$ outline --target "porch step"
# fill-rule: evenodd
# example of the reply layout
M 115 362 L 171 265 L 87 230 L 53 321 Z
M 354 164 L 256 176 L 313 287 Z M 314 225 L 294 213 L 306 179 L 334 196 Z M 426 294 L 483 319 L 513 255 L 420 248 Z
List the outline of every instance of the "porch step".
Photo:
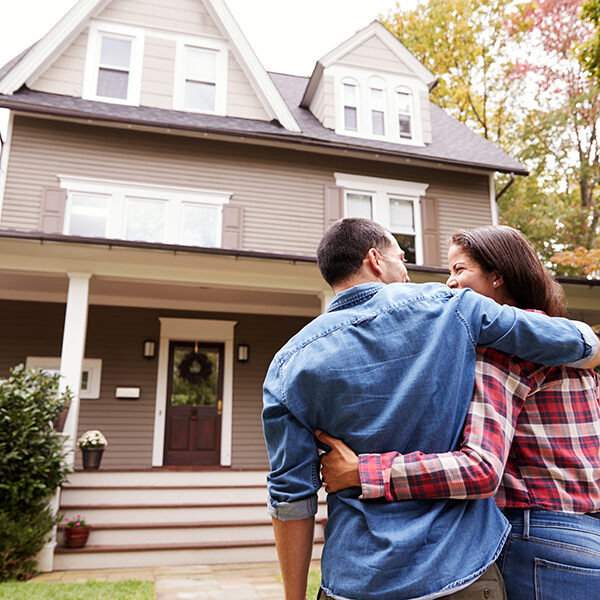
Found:
M 229 542 L 187 545 L 189 544 L 121 546 L 108 546 L 98 547 L 90 546 L 77 550 L 58 547 L 55 552 L 54 566 L 55 570 L 107 568 L 122 568 L 184 565 L 264 562 L 278 561 L 274 543 L 265 541 L 241 543 Z M 321 555 L 323 539 L 314 539 L 312 559 L 319 559 Z
M 211 472 L 99 472 L 72 473 L 69 484 L 62 489 L 60 510 L 68 519 L 81 515 L 92 527 L 86 548 L 76 550 L 64 548 L 64 528 L 59 527 L 55 557 L 55 569 L 78 569 L 242 562 L 272 561 L 277 559 L 271 521 L 266 512 L 267 494 L 265 473 L 225 471 Z M 326 515 L 325 494 L 321 492 L 315 537 L 314 558 L 320 557 L 323 534 L 321 521 Z

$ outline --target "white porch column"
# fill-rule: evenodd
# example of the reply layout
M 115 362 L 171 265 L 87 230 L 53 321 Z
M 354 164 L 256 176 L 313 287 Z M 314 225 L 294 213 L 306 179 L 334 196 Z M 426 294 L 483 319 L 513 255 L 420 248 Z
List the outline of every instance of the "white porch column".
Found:
M 88 300 L 90 273 L 68 272 L 69 284 L 62 345 L 60 368 L 61 377 L 60 382 L 60 388 L 62 392 L 68 387 L 72 395 L 69 411 L 63 431 L 67 436 L 66 444 L 67 454 L 67 461 L 70 466 L 74 466 L 78 426 L 80 400 L 79 396 L 87 330 Z
M 334 290 L 323 291 L 319 292 L 319 297 L 321 301 L 321 312 L 324 313 L 329 305 L 333 300 L 335 296 Z

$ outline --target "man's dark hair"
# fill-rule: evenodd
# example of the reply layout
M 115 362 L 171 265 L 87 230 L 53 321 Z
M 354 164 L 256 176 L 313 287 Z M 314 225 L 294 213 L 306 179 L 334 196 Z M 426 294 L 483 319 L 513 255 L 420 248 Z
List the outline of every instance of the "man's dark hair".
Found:
M 320 242 L 317 251 L 317 262 L 322 275 L 326 282 L 332 286 L 344 280 L 360 270 L 363 260 L 371 248 L 377 249 L 380 253 L 391 245 L 387 230 L 380 225 L 370 220 L 362 218 L 345 218 L 335 222 L 325 233 Z

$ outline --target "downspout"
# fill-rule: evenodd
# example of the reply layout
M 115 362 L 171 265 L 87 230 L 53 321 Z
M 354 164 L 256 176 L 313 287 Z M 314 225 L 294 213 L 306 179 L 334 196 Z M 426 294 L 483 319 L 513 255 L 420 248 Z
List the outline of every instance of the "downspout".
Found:
M 510 178 L 507 184 L 502 188 L 498 194 L 495 194 L 494 187 L 494 178 L 493 174 L 490 174 L 490 199 L 492 215 L 492 225 L 499 225 L 498 206 L 498 202 L 499 198 L 503 195 L 514 182 L 515 178 L 514 173 L 510 171 Z

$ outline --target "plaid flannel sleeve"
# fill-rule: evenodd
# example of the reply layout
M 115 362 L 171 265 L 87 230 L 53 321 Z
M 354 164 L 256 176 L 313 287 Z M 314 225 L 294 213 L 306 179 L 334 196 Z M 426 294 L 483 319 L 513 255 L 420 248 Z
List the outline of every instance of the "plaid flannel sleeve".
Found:
M 529 390 L 526 379 L 519 377 L 518 370 L 512 369 L 510 361 L 506 356 L 491 350 L 478 352 L 474 393 L 463 432 L 463 441 L 459 450 L 451 452 L 432 454 L 414 452 L 404 455 L 394 452 L 382 454 L 364 454 L 359 456 L 359 467 L 362 486 L 361 499 L 384 498 L 390 501 L 415 498 L 483 498 L 493 496 L 500 482 L 514 434 L 517 419 Z M 492 358 L 499 357 L 503 359 L 503 365 Z

